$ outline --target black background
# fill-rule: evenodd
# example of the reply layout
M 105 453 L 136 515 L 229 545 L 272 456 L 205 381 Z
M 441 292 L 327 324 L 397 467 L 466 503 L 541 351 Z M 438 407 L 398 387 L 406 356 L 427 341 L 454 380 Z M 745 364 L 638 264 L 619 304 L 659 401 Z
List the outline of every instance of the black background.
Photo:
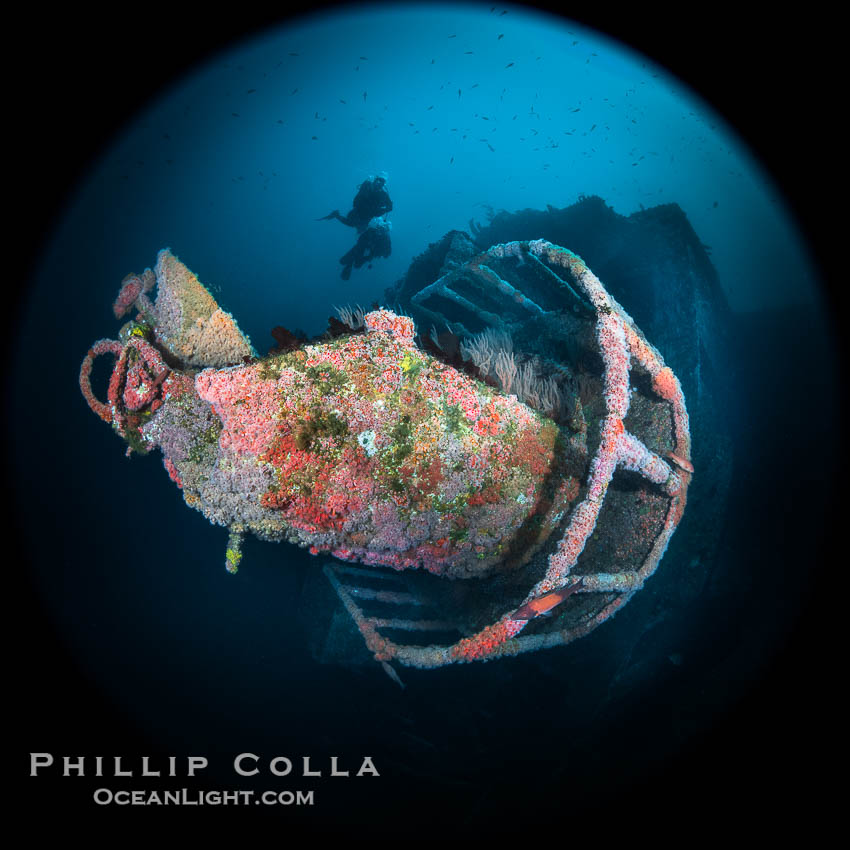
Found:
M 229 43 L 281 20 L 283 16 L 239 7 L 189 12 L 147 4 L 95 13 L 75 6 L 57 10 L 17 7 L 4 26 L 7 93 L 5 131 L 11 233 L 5 295 L 13 303 L 38 259 L 39 249 L 64 201 L 118 128 L 175 76 Z M 784 191 L 820 265 L 840 342 L 845 298 L 836 282 L 841 244 L 840 184 L 846 182 L 843 121 L 846 96 L 836 22 L 824 14 L 787 19 L 776 11 L 755 15 L 733 6 L 683 4 L 651 10 L 638 3 L 628 10 L 568 9 L 573 18 L 619 38 L 663 64 L 705 97 L 746 139 Z M 644 786 L 612 805 L 610 822 L 592 822 L 597 836 L 635 816 L 639 832 L 686 819 L 694 830 L 743 822 L 762 830 L 785 826 L 791 819 L 817 829 L 834 807 L 828 768 L 840 767 L 837 693 L 844 667 L 838 659 L 840 589 L 829 577 L 840 578 L 831 541 L 820 540 L 810 554 L 816 589 L 792 639 L 756 688 L 726 718 Z M 30 748 L 75 755 L 83 744 L 93 752 L 101 741 L 122 741 L 122 752 L 145 755 L 152 745 L 104 704 L 104 697 L 75 665 L 26 579 L 26 552 L 15 552 L 15 528 L 5 533 L 7 624 L 6 658 L 14 670 L 6 700 L 16 711 L 7 736 L 24 748 L 5 768 L 5 775 L 22 794 L 17 813 L 33 826 L 97 827 L 108 822 L 106 810 L 78 810 L 63 798 L 62 782 L 45 781 L 34 796 L 27 773 Z M 537 841 L 553 821 L 566 841 L 583 825 L 581 812 L 549 800 L 541 812 L 529 807 L 515 826 L 526 840 Z M 157 822 L 166 817 L 192 818 L 194 830 L 224 816 L 170 811 L 114 812 L 109 817 Z M 383 825 L 401 831 L 452 830 L 443 823 L 398 824 L 388 812 Z M 837 493 L 821 494 L 824 509 L 838 522 Z M 829 454 L 837 490 L 842 472 L 837 447 Z M 231 809 L 226 815 L 249 821 L 245 814 Z

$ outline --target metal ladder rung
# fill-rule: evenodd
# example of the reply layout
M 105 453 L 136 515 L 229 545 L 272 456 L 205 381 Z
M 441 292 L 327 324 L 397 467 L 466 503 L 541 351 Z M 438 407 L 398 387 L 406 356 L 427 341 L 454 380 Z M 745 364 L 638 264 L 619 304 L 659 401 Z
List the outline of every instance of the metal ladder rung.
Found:
M 329 566 L 335 573 L 351 575 L 384 580 L 393 580 L 402 581 L 400 576 L 396 571 L 380 570 L 372 570 L 367 568 L 335 563 Z
M 354 598 L 360 600 L 374 600 L 390 604 L 403 605 L 422 605 L 423 603 L 415 596 L 407 592 L 374 590 L 374 589 L 342 584 L 340 586 Z
M 367 618 L 370 624 L 377 629 L 385 628 L 396 629 L 411 631 L 456 631 L 456 626 L 445 621 L 435 620 L 418 620 L 418 621 L 394 618 Z

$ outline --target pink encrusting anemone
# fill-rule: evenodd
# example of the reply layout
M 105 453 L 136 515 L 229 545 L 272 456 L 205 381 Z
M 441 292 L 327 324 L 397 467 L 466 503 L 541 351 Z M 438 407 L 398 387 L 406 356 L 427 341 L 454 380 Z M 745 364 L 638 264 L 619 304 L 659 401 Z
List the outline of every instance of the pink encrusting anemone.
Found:
M 262 364 L 199 372 L 194 388 L 223 424 L 218 443 L 222 455 L 248 457 L 271 473 L 271 484 L 259 501 L 266 512 L 252 531 L 266 538 L 285 539 L 343 559 L 397 568 L 422 567 L 433 573 L 458 576 L 483 574 L 501 557 L 507 540 L 534 512 L 562 511 L 566 505 L 548 501 L 542 483 L 557 463 L 557 427 L 512 397 L 505 397 L 415 348 L 412 320 L 383 310 L 366 314 L 366 332 L 267 358 Z
M 377 660 L 422 667 L 497 657 L 566 642 L 591 629 L 621 606 L 654 570 L 683 511 L 691 470 L 687 415 L 679 381 L 578 256 L 543 241 L 496 245 L 476 260 L 532 255 L 574 282 L 595 313 L 595 333 L 602 364 L 602 412 L 590 444 L 587 425 L 567 429 L 532 407 L 419 348 L 413 319 L 382 308 L 365 314 L 362 329 L 259 358 L 230 315 L 223 312 L 195 276 L 167 250 L 160 253 L 155 271 L 125 278 L 115 306 L 116 317 L 138 310 L 116 341 L 102 340 L 92 346 L 80 370 L 80 385 L 87 404 L 139 453 L 160 449 L 165 468 L 188 504 L 230 531 L 225 563 L 230 572 L 238 570 L 246 533 L 270 541 L 287 541 L 342 561 L 397 571 L 417 569 L 444 579 L 477 579 L 521 569 L 548 551 L 543 568 L 527 586 L 521 604 L 505 604 L 501 617 L 445 646 L 404 645 L 393 641 L 380 631 L 405 620 L 367 615 L 336 567 L 325 572 Z M 645 496 L 643 517 L 659 517 L 659 531 L 645 518 L 645 555 L 639 569 L 573 573 L 597 523 L 616 469 L 630 470 L 656 490 Z M 634 366 L 649 375 L 656 402 L 670 407 L 673 439 L 655 452 L 625 428 L 633 390 L 629 376 Z M 566 609 L 594 592 L 604 601 L 571 627 L 524 634 L 529 621 L 517 613 Z M 97 399 L 90 384 L 93 360 L 106 353 L 116 358 L 105 403 Z M 387 591 L 377 600 L 401 600 L 405 595 Z

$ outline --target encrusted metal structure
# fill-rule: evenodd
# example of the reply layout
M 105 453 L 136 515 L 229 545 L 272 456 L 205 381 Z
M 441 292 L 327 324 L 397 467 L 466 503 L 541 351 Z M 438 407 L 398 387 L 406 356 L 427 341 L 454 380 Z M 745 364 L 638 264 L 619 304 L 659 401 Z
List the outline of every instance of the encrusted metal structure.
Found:
M 621 608 L 654 572 L 684 511 L 692 469 L 687 411 L 679 380 L 578 255 L 540 240 L 496 245 L 413 296 L 415 318 L 448 327 L 472 361 L 459 369 L 417 346 L 414 321 L 386 310 L 368 312 L 352 333 L 261 358 L 193 274 L 167 251 L 161 252 L 156 271 L 126 278 L 115 307 L 117 317 L 135 307 L 139 313 L 115 339 L 96 342 L 81 366 L 80 385 L 90 407 L 137 451 L 162 450 L 165 467 L 189 505 L 230 530 L 225 566 L 237 571 L 244 534 L 292 542 L 338 558 L 323 570 L 375 659 L 395 678 L 390 662 L 422 668 L 501 657 L 564 644 L 586 634 Z M 478 335 L 498 326 L 552 345 L 553 359 L 500 349 Z M 104 353 L 116 357 L 106 403 L 97 399 L 89 383 L 93 360 Z M 147 295 L 158 286 L 155 304 Z

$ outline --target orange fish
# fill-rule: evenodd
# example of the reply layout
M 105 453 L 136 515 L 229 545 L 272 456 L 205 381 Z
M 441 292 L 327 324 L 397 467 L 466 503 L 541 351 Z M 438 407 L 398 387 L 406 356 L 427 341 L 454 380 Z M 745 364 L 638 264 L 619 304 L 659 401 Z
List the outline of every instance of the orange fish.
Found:
M 689 473 L 694 474 L 694 467 L 688 460 L 674 453 L 670 452 L 666 456 L 682 469 Z
M 554 608 L 560 604 L 583 585 L 583 579 L 579 578 L 578 580 L 569 585 L 533 599 L 518 609 L 511 615 L 511 619 L 518 620 L 530 620 L 540 616 L 548 616 Z

